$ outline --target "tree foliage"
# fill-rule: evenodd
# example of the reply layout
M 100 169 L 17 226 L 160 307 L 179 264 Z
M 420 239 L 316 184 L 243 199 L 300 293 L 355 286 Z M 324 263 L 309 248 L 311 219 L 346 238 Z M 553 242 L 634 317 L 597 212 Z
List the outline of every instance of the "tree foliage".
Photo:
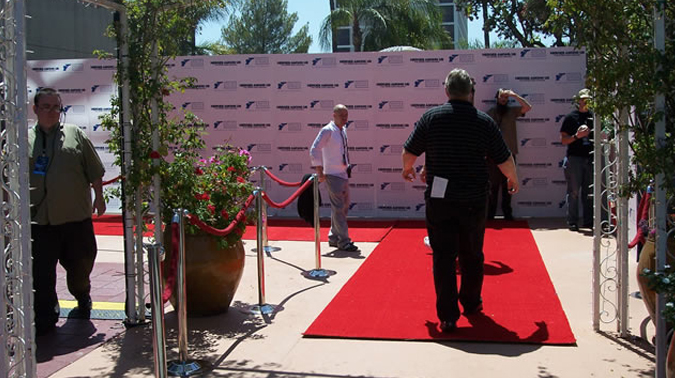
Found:
M 587 85 L 594 93 L 593 105 L 597 115 L 634 133 L 630 145 L 634 154 L 633 161 L 639 168 L 633 175 L 624 193 L 643 191 L 659 172 L 665 175 L 666 181 L 661 183 L 671 195 L 675 195 L 675 128 L 673 120 L 675 116 L 675 42 L 672 37 L 675 33 L 675 3 L 652 0 L 549 0 L 549 4 L 554 10 L 546 25 L 554 32 L 567 34 L 576 46 L 585 48 L 587 55 Z M 660 52 L 654 46 L 654 10 L 659 4 L 663 6 L 667 20 L 665 34 L 665 52 Z M 665 118 L 666 134 L 662 149 L 655 149 L 654 126 L 656 121 Z M 665 94 L 666 103 L 665 113 L 656 111 L 654 100 L 657 93 Z M 630 116 L 621 118 L 619 110 L 626 112 Z
M 297 13 L 289 14 L 287 10 L 287 0 L 247 0 L 242 2 L 240 9 L 241 16 L 232 16 L 227 26 L 222 29 L 222 37 L 228 47 L 232 49 L 235 53 L 246 54 L 306 53 L 312 42 L 312 37 L 308 33 L 309 28 L 306 23 L 298 32 L 293 35 L 292 31 L 298 19 Z
M 352 27 L 352 40 L 355 51 L 375 51 L 392 46 L 407 45 L 423 49 L 451 48 L 452 44 L 451 39 L 441 25 L 442 17 L 437 1 L 426 0 L 338 0 L 336 9 L 331 12 L 324 20 L 320 29 L 319 38 L 322 48 L 331 50 L 336 37 L 338 28 L 348 26 Z

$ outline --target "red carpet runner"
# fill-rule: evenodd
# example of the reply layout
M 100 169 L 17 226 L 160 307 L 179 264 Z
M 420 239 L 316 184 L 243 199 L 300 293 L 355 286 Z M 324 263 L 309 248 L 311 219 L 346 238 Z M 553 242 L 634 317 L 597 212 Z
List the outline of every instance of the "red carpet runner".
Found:
M 485 252 L 485 278 L 483 291 L 484 307 L 483 313 L 460 318 L 457 331 L 448 335 L 438 331 L 438 320 L 435 313 L 435 298 L 431 268 L 431 252 L 422 243 L 427 230 L 420 228 L 394 228 L 377 247 L 359 269 L 307 330 L 304 336 L 377 339 L 420 340 L 465 340 L 489 342 L 552 344 L 575 344 L 575 339 L 526 222 L 498 223 L 507 227 L 499 229 L 492 228 L 486 229 Z

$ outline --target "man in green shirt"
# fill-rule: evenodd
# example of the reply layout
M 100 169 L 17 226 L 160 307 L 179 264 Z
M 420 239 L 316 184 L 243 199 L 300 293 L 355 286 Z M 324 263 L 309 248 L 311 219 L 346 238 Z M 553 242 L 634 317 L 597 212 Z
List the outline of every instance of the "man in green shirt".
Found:
M 78 301 L 78 308 L 81 314 L 88 315 L 92 305 L 90 294 L 90 277 L 97 251 L 91 216 L 94 210 L 99 216 L 105 213 L 106 206 L 102 193 L 102 180 L 104 168 L 91 142 L 78 126 L 61 123 L 62 103 L 59 95 L 53 88 L 42 88 L 35 95 L 33 109 L 38 119 L 37 124 L 29 129 L 30 195 L 31 200 L 33 273 L 35 322 L 37 334 L 42 335 L 55 329 L 59 314 L 59 308 L 56 290 L 56 264 L 60 263 L 67 272 L 67 285 L 70 292 Z M 91 190 L 93 186 L 95 197 L 92 205 Z

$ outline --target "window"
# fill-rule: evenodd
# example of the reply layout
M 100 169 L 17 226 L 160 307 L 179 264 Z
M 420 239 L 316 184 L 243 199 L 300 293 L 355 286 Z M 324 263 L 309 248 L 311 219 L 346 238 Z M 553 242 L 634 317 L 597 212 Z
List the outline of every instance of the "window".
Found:
M 441 6 L 441 10 L 443 15 L 442 20 L 443 23 L 454 22 L 454 6 L 450 5 L 446 6 Z

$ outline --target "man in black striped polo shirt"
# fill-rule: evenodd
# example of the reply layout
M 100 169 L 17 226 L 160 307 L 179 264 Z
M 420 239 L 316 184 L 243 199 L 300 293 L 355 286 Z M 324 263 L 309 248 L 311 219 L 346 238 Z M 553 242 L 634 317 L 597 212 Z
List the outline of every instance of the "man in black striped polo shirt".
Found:
M 413 165 L 420 154 L 425 153 L 425 163 L 427 188 L 425 192 L 427 229 L 433 254 L 433 271 L 436 295 L 436 308 L 442 332 L 450 332 L 456 329 L 456 323 L 460 316 L 459 301 L 466 316 L 483 310 L 481 294 L 483 281 L 483 243 L 485 227 L 488 180 L 486 157 L 494 161 L 507 179 L 508 188 L 511 194 L 517 193 L 519 187 L 514 161 L 497 125 L 488 115 L 476 109 L 469 100 L 473 86 L 470 75 L 463 69 L 454 69 L 448 75 L 445 82 L 445 90 L 449 101 L 424 113 L 404 145 L 402 177 L 407 181 L 411 181 L 416 177 Z M 455 267 L 458 256 L 461 273 L 461 285 L 458 293 Z

